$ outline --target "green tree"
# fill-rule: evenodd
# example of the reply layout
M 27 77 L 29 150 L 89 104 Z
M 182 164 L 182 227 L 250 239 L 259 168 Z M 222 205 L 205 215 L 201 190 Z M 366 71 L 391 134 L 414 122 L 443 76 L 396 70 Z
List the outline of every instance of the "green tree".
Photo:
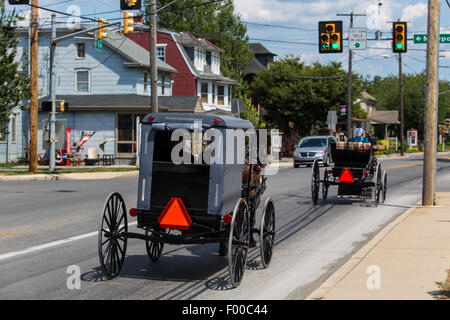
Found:
M 339 109 L 339 105 L 346 103 L 347 91 L 347 76 L 340 63 L 334 62 L 324 65 L 317 62 L 309 66 L 304 64 L 299 57 L 290 56 L 274 62 L 269 71 L 263 71 L 258 73 L 250 87 L 252 100 L 263 107 L 265 120 L 273 127 L 277 127 L 285 133 L 292 131 L 301 135 L 308 135 L 316 124 L 326 123 L 328 111 Z M 353 78 L 353 101 L 361 93 L 361 80 L 356 74 Z M 289 123 L 294 124 L 292 129 Z
M 424 127 L 424 115 L 425 95 L 426 73 L 424 71 L 418 74 L 407 74 L 403 75 L 404 99 L 404 111 L 405 131 L 411 128 L 419 129 L 419 136 L 423 137 Z M 397 75 L 390 75 L 385 77 L 376 76 L 371 80 L 365 82 L 364 87 L 367 92 L 377 98 L 377 110 L 400 110 L 399 79 Z M 446 118 L 450 117 L 450 90 L 450 81 L 441 80 L 439 84 L 439 92 L 440 90 L 439 100 L 438 121 L 441 122 Z
M 243 93 L 243 73 L 253 54 L 250 49 L 248 43 L 247 28 L 241 21 L 239 15 L 234 14 L 234 5 L 232 0 L 226 0 L 218 2 L 198 0 L 187 0 L 183 1 L 177 1 L 158 12 L 158 27 L 179 31 L 189 31 L 196 37 L 201 38 L 205 38 L 224 50 L 221 56 L 221 70 L 224 75 L 234 79 L 242 84 L 234 91 L 234 95 L 237 96 Z M 160 8 L 169 4 L 173 0 L 161 0 L 157 2 Z M 148 7 L 146 6 L 146 16 L 148 16 Z
M 258 111 L 257 107 L 252 104 L 252 99 L 248 97 L 246 95 L 243 97 L 244 101 L 244 107 L 245 109 L 242 115 L 242 119 L 248 120 L 249 121 L 253 124 L 255 128 L 259 129 L 266 128 L 266 124 L 263 119 L 258 113 Z
M 0 127 L 1 131 L 6 132 L 12 110 L 19 105 L 23 101 L 29 99 L 29 78 L 21 73 L 21 68 L 22 62 L 26 59 L 16 60 L 17 52 L 17 47 L 19 40 L 14 29 L 19 18 L 15 11 L 7 13 L 5 6 L 5 0 L 0 0 Z

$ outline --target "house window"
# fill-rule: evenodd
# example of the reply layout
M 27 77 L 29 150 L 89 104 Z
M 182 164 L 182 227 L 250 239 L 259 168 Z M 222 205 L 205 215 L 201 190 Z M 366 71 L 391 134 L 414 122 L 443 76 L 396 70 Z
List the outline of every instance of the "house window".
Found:
M 165 75 L 162 75 L 161 78 L 161 95 L 163 95 L 164 97 L 165 93 L 165 79 L 166 81 Z
M 76 52 L 77 58 L 85 58 L 86 56 L 86 50 L 85 43 L 83 42 L 79 42 L 76 44 L 77 50 Z
M 116 152 L 118 157 L 131 157 L 135 155 L 136 151 L 137 136 L 136 131 L 136 118 L 139 116 L 141 120 L 146 114 L 124 113 L 117 113 L 117 124 L 116 128 L 117 145 Z
M 148 72 L 144 72 L 144 93 L 148 93 Z
M 157 52 L 157 58 L 158 58 L 163 61 L 165 61 L 166 50 L 166 46 L 157 46 L 156 50 Z
M 225 88 L 224 86 L 218 86 L 218 105 L 224 105 Z
M 90 86 L 89 79 L 89 70 L 77 70 L 76 73 L 76 77 L 77 93 L 87 93 L 91 90 L 89 90 Z
M 208 83 L 201 83 L 201 97 L 202 103 L 208 103 Z
M 11 139 L 12 143 L 16 143 L 16 119 L 14 116 L 11 120 Z

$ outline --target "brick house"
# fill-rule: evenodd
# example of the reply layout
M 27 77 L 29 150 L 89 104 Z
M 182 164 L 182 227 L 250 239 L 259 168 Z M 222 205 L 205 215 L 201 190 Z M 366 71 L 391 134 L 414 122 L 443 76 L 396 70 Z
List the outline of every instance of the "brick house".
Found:
M 202 106 L 205 111 L 212 111 L 216 110 L 232 112 L 232 87 L 238 84 L 235 80 L 223 76 L 220 70 L 220 58 L 223 50 L 219 48 L 206 39 L 201 39 L 194 37 L 190 32 L 177 32 L 165 29 L 158 29 L 157 34 L 157 54 L 158 58 L 177 69 L 177 73 L 172 78 L 172 96 L 198 96 L 201 100 Z M 128 37 L 149 51 L 149 38 L 148 27 L 140 23 L 137 23 L 132 34 L 128 34 Z

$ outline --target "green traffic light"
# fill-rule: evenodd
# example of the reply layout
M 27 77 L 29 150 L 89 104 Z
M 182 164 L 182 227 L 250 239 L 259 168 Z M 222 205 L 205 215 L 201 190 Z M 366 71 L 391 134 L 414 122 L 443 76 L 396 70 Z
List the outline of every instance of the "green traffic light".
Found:
M 337 43 L 333 43 L 332 46 L 333 49 L 335 50 L 339 49 L 339 44 Z
M 400 50 L 403 49 L 403 44 L 401 43 L 397 43 L 396 47 L 398 47 L 396 48 Z

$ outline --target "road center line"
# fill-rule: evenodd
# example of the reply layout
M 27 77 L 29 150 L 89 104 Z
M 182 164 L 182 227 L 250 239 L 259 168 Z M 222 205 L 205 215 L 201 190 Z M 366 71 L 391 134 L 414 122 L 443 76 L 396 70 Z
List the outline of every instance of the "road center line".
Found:
M 388 167 L 384 168 L 386 170 L 402 168 L 416 166 L 423 165 L 423 162 L 418 162 L 416 163 L 408 164 L 393 166 Z
M 99 235 L 97 230 L 93 232 L 87 233 L 80 235 L 71 237 L 64 239 L 51 242 L 40 245 L 34 246 L 29 248 L 0 255 L 0 261 L 6 259 L 13 257 L 22 255 L 50 248 L 59 246 L 76 241 Z M 127 225 L 130 226 L 137 225 L 137 222 L 132 222 Z

